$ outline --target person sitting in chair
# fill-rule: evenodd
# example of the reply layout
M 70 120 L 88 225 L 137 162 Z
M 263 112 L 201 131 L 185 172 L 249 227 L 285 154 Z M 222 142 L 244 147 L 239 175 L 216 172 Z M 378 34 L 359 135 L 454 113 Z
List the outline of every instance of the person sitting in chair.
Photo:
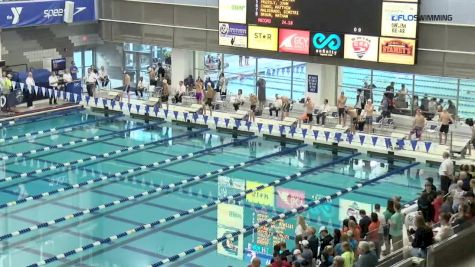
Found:
M 320 124 L 320 117 L 322 120 L 322 124 L 324 127 L 325 123 L 326 117 L 329 112 L 330 112 L 330 108 L 328 103 L 328 99 L 326 99 L 325 98 L 324 103 L 321 109 L 317 115 L 316 117 L 317 121 L 317 124 Z
M 178 92 L 176 93 L 174 99 L 176 104 L 177 103 L 182 103 L 182 98 L 186 93 L 186 86 L 185 86 L 183 81 L 179 81 L 179 83 Z
M 275 116 L 278 117 L 278 114 L 282 107 L 282 99 L 280 98 L 278 94 L 275 95 L 276 100 L 274 102 L 271 106 L 269 110 L 270 114 L 271 117 L 273 113 L 274 110 L 275 112 Z
M 244 100 L 242 94 L 242 89 L 239 89 L 237 94 L 234 100 L 233 106 L 235 110 L 235 111 L 239 110 L 239 107 L 244 104 Z

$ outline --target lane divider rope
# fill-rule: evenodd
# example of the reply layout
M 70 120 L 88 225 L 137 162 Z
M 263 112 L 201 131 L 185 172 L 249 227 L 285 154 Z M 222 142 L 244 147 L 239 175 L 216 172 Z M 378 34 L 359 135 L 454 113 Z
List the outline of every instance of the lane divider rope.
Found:
M 0 183 L 8 182 L 13 180 L 30 177 L 36 174 L 38 174 L 63 167 L 71 167 L 75 165 L 80 164 L 91 161 L 95 161 L 101 159 L 106 158 L 126 152 L 137 150 L 145 149 L 150 146 L 159 143 L 163 142 L 161 139 L 156 141 L 142 144 L 134 146 L 125 147 L 125 148 L 109 152 L 106 152 L 100 155 L 93 155 L 89 157 L 75 160 L 68 162 L 55 164 L 51 164 L 50 166 L 39 169 L 34 170 L 3 178 L 0 179 Z M 60 144 L 52 147 L 60 148 L 64 147 Z
M 47 151 L 55 151 L 53 150 L 64 148 L 68 146 L 72 146 L 78 144 L 84 144 L 89 142 L 98 141 L 106 137 L 133 131 L 152 126 L 158 125 L 164 122 L 158 122 L 151 124 L 137 127 L 116 132 L 106 134 L 102 135 L 97 135 L 92 137 L 73 140 L 65 143 L 49 146 L 44 147 L 39 149 L 34 149 L 29 151 L 14 153 L 7 154 L 0 157 L 0 162 L 5 161 L 11 159 L 20 158 L 29 155 L 31 155 Z
M 137 199 L 177 187 L 178 186 L 186 184 L 192 181 L 196 181 L 194 177 L 176 183 L 158 187 L 152 189 L 136 195 L 125 197 L 119 200 L 112 201 L 108 203 L 100 205 L 96 207 L 87 209 L 55 219 L 19 230 L 11 233 L 0 236 L 0 241 L 1 241 L 39 229 L 48 227 L 49 226 L 55 224 L 85 215 L 93 213 L 103 209 L 121 204 L 132 200 Z M 176 157 L 176 158 L 187 159 L 216 150 L 232 145 L 246 142 L 257 137 L 256 135 L 224 144 L 209 149 L 205 149 L 195 152 Z M 265 156 L 263 157 L 245 162 L 245 165 L 238 164 L 227 167 L 231 169 L 247 166 L 257 161 L 269 158 L 269 156 Z M 209 177 L 207 174 L 199 175 L 200 180 Z M 293 148 L 287 152 L 295 151 L 298 148 Z M 214 176 L 219 170 L 211 172 Z M 280 154 L 283 152 L 273 153 L 272 157 L 276 154 Z M 139 170 L 143 170 L 141 166 Z
M 12 136 L 0 139 L 0 143 L 3 143 L 7 141 L 13 140 L 17 140 L 21 138 L 27 137 L 28 138 L 33 138 L 49 133 L 57 133 L 57 134 L 61 133 L 70 132 L 75 128 L 80 128 L 85 126 L 89 124 L 96 123 L 101 121 L 115 119 L 115 118 L 123 116 L 123 114 L 120 114 L 109 117 L 106 117 L 95 120 L 88 121 L 59 127 L 58 128 L 54 128 L 32 132 L 27 133 L 19 135 Z
M 9 128 L 15 126 L 23 125 L 28 123 L 32 123 L 39 122 L 56 118 L 62 116 L 69 115 L 73 113 L 77 113 L 77 110 L 72 109 L 74 110 L 69 110 L 65 112 L 54 112 L 49 116 L 40 115 L 26 118 L 22 119 L 15 119 L 7 121 L 0 122 L 0 127 L 3 127 L 4 129 Z M 36 119 L 35 120 L 36 117 L 41 117 Z
M 322 203 L 324 203 L 348 193 L 361 188 L 367 185 L 401 172 L 411 168 L 419 164 L 420 163 L 414 163 L 407 166 L 403 167 L 370 180 L 368 180 L 326 196 L 314 201 L 306 203 L 298 207 L 279 214 L 277 215 L 249 226 L 241 229 L 232 233 L 229 233 L 219 238 L 207 242 L 188 250 L 182 252 L 170 257 L 150 265 L 147 267 L 157 267 L 183 258 L 189 255 L 204 249 L 208 247 L 216 245 L 224 241 L 255 230 L 260 227 L 267 225 L 274 222 L 300 213 L 316 206 Z M 29 266 L 39 266 L 49 262 L 45 261 L 42 261 Z M 59 256 L 60 259 L 64 254 L 60 254 L 55 257 L 49 258 L 50 262 Z M 232 196 L 238 196 L 242 194 L 236 194 Z M 95 243 L 91 244 L 93 248 Z
M 135 228 L 126 231 L 86 245 L 66 252 L 44 260 L 28 266 L 29 267 L 35 267 L 45 265 L 76 254 L 111 242 L 157 226 L 197 212 L 202 211 L 215 206 L 221 203 L 224 203 L 233 200 L 240 199 L 251 193 L 261 190 L 265 188 L 287 182 L 329 166 L 348 160 L 360 154 L 359 153 L 341 158 L 297 173 L 280 178 L 270 183 L 263 184 L 255 188 L 248 189 L 239 193 L 227 196 L 197 207 L 158 220 L 151 223 L 141 225 Z M 201 178 L 198 176 L 185 180 L 188 181 L 197 181 Z M 225 169 L 215 170 L 215 174 L 221 173 Z M 173 188 L 176 186 L 172 184 L 166 188 Z M 237 166 L 241 166 L 245 164 L 244 161 L 243 163 L 237 164 Z M 205 175 L 208 176 L 213 176 L 212 172 Z
M 35 200 L 38 200 L 48 196 L 63 192 L 81 188 L 87 185 L 90 185 L 98 182 L 105 181 L 112 178 L 117 178 L 126 175 L 132 174 L 136 172 L 144 170 L 148 168 L 153 168 L 163 164 L 168 164 L 172 162 L 182 160 L 183 157 L 178 156 L 173 158 L 164 160 L 146 165 L 144 165 L 108 175 L 103 175 L 97 178 L 78 183 L 61 188 L 28 197 L 14 201 L 9 202 L 0 204 L 0 209 L 2 209 Z M 167 142 L 173 140 L 208 131 L 208 129 L 204 129 L 168 138 L 164 139 L 155 142 L 153 143 L 158 143 Z M 130 151 L 134 150 L 129 148 L 122 149 L 121 152 L 115 151 L 119 154 L 125 151 Z M 142 143 L 141 145 L 134 146 L 141 149 L 145 147 Z M 64 164 L 57 164 L 61 167 L 66 167 L 70 165 Z M 103 157 L 108 157 L 112 154 L 108 154 L 108 156 Z M 90 158 L 94 158 L 97 156 L 93 156 Z

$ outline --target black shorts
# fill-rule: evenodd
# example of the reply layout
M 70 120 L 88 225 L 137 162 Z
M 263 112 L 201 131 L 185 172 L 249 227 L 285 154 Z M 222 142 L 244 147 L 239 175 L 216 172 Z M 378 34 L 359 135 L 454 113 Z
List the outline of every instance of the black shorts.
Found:
M 311 122 L 313 121 L 313 114 L 311 113 L 307 113 L 308 121 Z
M 207 98 L 205 102 L 205 105 L 208 105 L 210 108 L 212 105 L 212 99 L 211 98 Z
M 442 125 L 441 124 L 440 129 L 439 131 L 442 133 L 446 133 L 446 135 L 449 131 L 449 125 Z
M 168 102 L 168 100 L 169 96 L 167 95 L 165 96 L 161 96 L 161 101 L 164 102 Z
M 256 109 L 256 105 L 251 105 L 250 108 L 254 113 Z
M 340 117 L 344 116 L 345 112 L 345 108 L 338 108 L 338 113 L 339 117 Z

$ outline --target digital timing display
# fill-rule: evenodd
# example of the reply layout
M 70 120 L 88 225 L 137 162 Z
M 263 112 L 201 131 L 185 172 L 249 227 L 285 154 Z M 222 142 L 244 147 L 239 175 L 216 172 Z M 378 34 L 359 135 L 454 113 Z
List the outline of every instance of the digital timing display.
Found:
M 382 0 L 248 0 L 247 11 L 247 24 L 253 24 L 263 26 L 269 26 L 281 28 L 288 28 L 314 31 L 333 32 L 351 34 L 362 34 L 375 36 L 379 36 L 381 32 Z

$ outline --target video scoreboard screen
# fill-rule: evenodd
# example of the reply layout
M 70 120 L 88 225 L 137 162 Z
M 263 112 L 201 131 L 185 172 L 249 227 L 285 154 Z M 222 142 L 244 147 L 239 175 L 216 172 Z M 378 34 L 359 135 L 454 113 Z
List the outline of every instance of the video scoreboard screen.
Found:
M 247 10 L 248 24 L 254 24 L 262 26 L 270 26 L 282 28 L 287 28 L 307 30 L 316 30 L 326 32 L 349 33 L 353 33 L 369 35 L 379 35 L 381 31 L 382 0 L 250 0 Z
M 419 5 L 419 0 L 219 0 L 219 45 L 312 56 L 341 58 L 353 60 L 412 65 L 415 64 Z

